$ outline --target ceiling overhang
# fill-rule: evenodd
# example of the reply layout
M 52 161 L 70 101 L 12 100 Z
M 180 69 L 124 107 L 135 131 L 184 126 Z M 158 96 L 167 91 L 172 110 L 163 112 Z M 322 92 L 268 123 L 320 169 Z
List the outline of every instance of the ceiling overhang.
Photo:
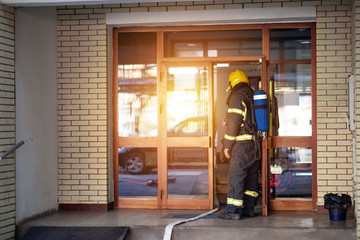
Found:
M 311 6 L 309 7 L 293 7 L 271 8 L 255 8 L 237 9 L 215 10 L 182 11 L 162 12 L 141 12 L 119 13 L 106 13 L 106 24 L 118 27 L 154 26 L 166 26 L 189 25 L 209 25 L 232 24 L 254 24 L 277 23 L 316 22 L 316 8 Z

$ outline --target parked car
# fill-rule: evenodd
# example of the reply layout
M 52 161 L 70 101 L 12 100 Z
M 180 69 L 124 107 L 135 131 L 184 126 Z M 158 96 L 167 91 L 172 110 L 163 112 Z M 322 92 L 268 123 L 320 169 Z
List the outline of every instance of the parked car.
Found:
M 137 148 L 123 147 L 118 149 L 119 167 L 123 168 L 126 172 L 133 174 L 142 174 L 153 168 L 157 168 L 157 152 L 156 148 Z M 183 147 L 181 148 L 168 148 L 168 161 L 169 167 L 181 167 L 182 163 L 207 162 L 207 148 L 195 148 Z M 206 135 L 208 130 L 207 125 L 207 115 L 202 116 L 193 117 L 185 119 L 168 131 L 168 137 L 201 136 Z
M 119 167 L 123 168 L 126 172 L 128 172 L 132 174 L 141 174 L 147 172 L 145 171 L 149 169 L 152 167 L 156 167 L 157 165 L 157 152 L 156 148 L 137 148 L 123 147 L 118 149 L 118 155 Z

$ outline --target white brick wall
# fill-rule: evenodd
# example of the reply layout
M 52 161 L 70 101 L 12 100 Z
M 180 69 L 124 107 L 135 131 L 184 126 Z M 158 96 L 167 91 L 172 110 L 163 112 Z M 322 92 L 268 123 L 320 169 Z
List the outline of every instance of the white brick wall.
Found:
M 347 76 L 352 72 L 351 31 L 351 1 L 323 1 L 321 6 L 317 7 L 317 79 L 317 93 L 318 147 L 318 198 L 320 206 L 324 204 L 323 196 L 329 192 L 340 192 L 352 195 L 352 155 L 350 149 L 351 134 L 347 129 L 346 123 L 347 105 Z
M 15 95 L 14 62 L 15 58 L 14 49 L 14 9 L 0 4 L 0 154 L 4 153 L 15 144 Z M 15 162 L 14 155 L 12 154 L 4 160 L 0 162 L 0 239 L 15 239 Z
M 109 182 L 108 163 L 108 109 L 109 105 L 107 100 L 108 96 L 107 65 L 107 32 L 104 18 L 106 10 L 98 7 L 72 6 L 58 9 L 58 88 L 59 154 L 59 204 L 71 203 L 84 204 L 90 203 L 95 204 L 108 204 L 108 193 L 113 190 L 108 188 Z
M 360 65 L 359 59 L 360 55 L 360 24 L 359 26 L 360 19 L 360 0 L 354 0 L 352 3 L 352 65 L 353 69 L 352 73 L 354 74 L 356 79 L 355 92 L 355 97 L 356 101 L 355 105 L 356 113 L 356 129 L 355 133 L 356 139 L 355 137 L 356 147 L 356 166 L 357 172 L 355 173 L 357 181 L 356 182 L 356 186 L 353 187 L 356 191 L 356 197 L 357 201 L 355 205 L 357 228 L 357 237 L 360 238 L 360 215 L 359 211 L 360 207 L 358 200 L 360 197 L 360 192 L 358 191 L 358 187 L 360 183 L 360 179 L 359 170 L 360 164 L 358 159 L 360 147 L 360 140 L 359 136 L 360 132 L 360 113 L 359 115 L 360 103 L 359 97 L 360 91 L 360 77 L 359 73 Z

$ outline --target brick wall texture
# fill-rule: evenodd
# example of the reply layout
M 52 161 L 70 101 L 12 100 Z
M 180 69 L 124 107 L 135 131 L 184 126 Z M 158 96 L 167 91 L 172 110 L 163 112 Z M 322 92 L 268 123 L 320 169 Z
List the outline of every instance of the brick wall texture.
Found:
M 316 36 L 317 112 L 317 163 L 318 197 L 319 205 L 323 205 L 323 195 L 330 192 L 341 192 L 353 195 L 353 170 L 351 144 L 352 134 L 347 130 L 346 117 L 348 109 L 347 92 L 347 76 L 355 72 L 358 80 L 359 64 L 354 62 L 359 59 L 359 1 L 343 0 L 294 1 L 268 0 L 211 0 L 203 1 L 114 4 L 109 5 L 58 7 L 58 78 L 59 162 L 59 203 L 106 203 L 108 199 L 108 191 L 114 191 L 108 188 L 109 177 L 107 151 L 109 145 L 108 110 L 112 105 L 108 100 L 109 89 L 108 61 L 110 52 L 107 51 L 108 33 L 105 21 L 105 13 L 118 12 L 151 12 L 249 8 L 316 6 L 317 11 L 316 28 Z M 357 81 L 357 94 L 359 94 L 360 81 Z M 355 25 L 356 33 L 352 34 L 353 24 Z M 360 114 L 357 107 L 357 120 Z M 356 17 L 357 23 L 352 22 Z M 357 41 L 352 43 L 352 38 Z
M 357 199 L 355 207 L 356 214 L 357 230 L 357 237 L 360 238 L 360 211 L 359 213 L 360 206 L 358 200 L 360 197 L 360 193 L 358 190 L 359 178 L 360 180 L 359 173 L 359 169 L 360 165 L 358 155 L 359 157 L 360 149 L 360 111 L 359 113 L 360 105 L 360 101 L 359 97 L 360 91 L 360 61 L 359 63 L 360 55 L 360 0 L 354 0 L 352 3 L 352 40 L 353 38 L 352 45 L 352 58 L 353 74 L 355 74 L 356 81 L 355 88 L 355 99 L 356 99 L 355 103 L 356 129 L 354 136 L 356 144 L 356 150 L 355 148 L 356 156 L 356 160 L 354 163 L 354 169 L 356 169 L 356 174 L 355 172 L 356 180 L 354 185 L 354 189 L 356 190 L 354 198 Z
M 59 141 L 59 203 L 83 203 L 106 204 L 108 200 L 109 185 L 108 158 L 108 124 L 107 126 L 109 104 L 107 100 L 108 96 L 108 72 L 107 32 L 105 22 L 105 10 L 101 6 L 91 7 L 76 6 L 58 9 L 58 119 Z
M 323 196 L 329 192 L 338 192 L 347 193 L 353 196 L 352 162 L 351 141 L 351 134 L 347 129 L 346 116 L 348 109 L 347 104 L 348 100 L 347 79 L 348 75 L 352 73 L 351 16 L 351 1 L 323 1 L 322 5 L 317 7 L 317 36 L 316 34 L 317 48 L 317 119 L 318 123 L 317 127 L 318 147 L 317 161 L 318 165 L 318 196 L 319 204 L 323 205 Z
M 14 35 L 15 31 L 14 26 L 14 9 L 0 4 L 0 154 L 2 154 L 12 147 L 15 143 L 15 80 L 14 76 L 15 68 L 14 63 L 15 59 L 14 44 Z M 15 239 L 15 162 L 14 155 L 12 154 L 0 162 L 0 239 Z

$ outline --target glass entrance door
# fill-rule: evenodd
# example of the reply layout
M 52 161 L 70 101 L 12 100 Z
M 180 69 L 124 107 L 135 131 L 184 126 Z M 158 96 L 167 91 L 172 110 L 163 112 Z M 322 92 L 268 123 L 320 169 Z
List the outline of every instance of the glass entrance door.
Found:
M 162 205 L 167 208 L 189 208 L 208 209 L 212 207 L 213 191 L 212 177 L 213 167 L 212 137 L 213 133 L 212 116 L 212 95 L 211 64 L 191 63 L 193 64 L 164 64 L 163 71 L 163 75 L 162 88 L 165 93 L 160 95 L 164 96 L 163 102 L 160 106 L 161 118 L 163 119 L 162 144 L 163 147 L 162 156 L 164 160 L 163 188 Z
M 316 170 L 313 165 L 314 153 L 313 148 L 316 146 L 313 120 L 315 119 L 314 100 L 314 79 L 312 57 L 312 43 L 314 34 L 311 28 L 282 28 L 282 29 L 270 29 L 270 90 L 269 88 L 271 108 L 270 110 L 271 118 L 271 127 L 270 131 L 271 141 L 271 146 L 269 154 L 271 179 L 270 184 L 270 208 L 274 210 L 299 210 L 314 209 L 315 205 L 313 200 L 315 180 L 312 175 Z
M 263 141 L 262 190 L 264 212 L 267 213 L 269 201 L 272 209 L 292 209 L 294 205 L 296 210 L 314 209 L 317 201 L 316 156 L 316 111 L 315 24 L 311 23 L 295 24 L 271 24 L 255 25 L 253 30 L 249 26 L 229 25 L 220 30 L 218 26 L 167 27 L 114 29 L 113 127 L 114 131 L 114 189 L 116 207 L 131 208 L 211 208 L 213 201 L 214 161 L 224 164 L 221 140 L 223 136 L 223 121 L 225 108 L 227 80 L 232 69 L 240 68 L 248 74 L 254 88 L 259 87 L 267 92 L 269 100 L 270 130 L 266 133 L 267 141 Z M 261 84 L 257 81 L 261 78 Z

